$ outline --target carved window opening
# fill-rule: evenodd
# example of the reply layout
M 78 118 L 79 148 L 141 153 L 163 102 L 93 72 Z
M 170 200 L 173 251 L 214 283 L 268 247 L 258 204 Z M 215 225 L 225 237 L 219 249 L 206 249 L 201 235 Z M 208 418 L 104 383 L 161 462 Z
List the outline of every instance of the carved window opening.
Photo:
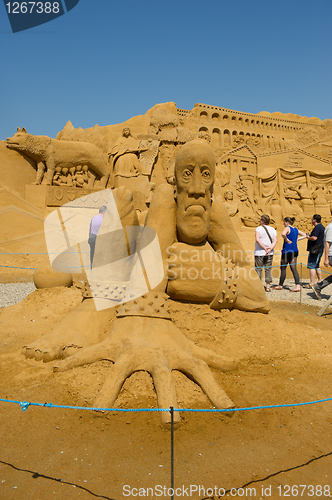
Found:
M 225 147 L 229 147 L 230 145 L 230 134 L 229 130 L 225 130 L 224 133 L 224 145 Z
M 220 147 L 221 145 L 221 132 L 220 130 L 215 128 L 212 133 L 212 147 Z

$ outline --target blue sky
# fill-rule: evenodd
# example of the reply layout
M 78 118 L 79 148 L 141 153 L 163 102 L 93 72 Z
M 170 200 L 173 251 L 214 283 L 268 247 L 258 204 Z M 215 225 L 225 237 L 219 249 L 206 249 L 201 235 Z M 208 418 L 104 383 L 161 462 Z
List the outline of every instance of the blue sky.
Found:
M 261 111 L 290 113 L 332 119 L 331 83 L 332 79 L 332 0 L 185 0 L 149 1 L 80 0 L 77 6 L 65 15 L 39 27 L 12 34 L 4 5 L 0 5 L 1 75 L 0 86 L 0 140 L 13 135 L 17 127 L 25 126 L 30 133 L 55 137 L 69 119 L 77 127 L 92 127 L 97 123 L 101 126 L 123 122 L 133 116 L 143 114 L 156 103 L 174 101 L 178 107 L 190 109 L 198 102 L 254 113 Z

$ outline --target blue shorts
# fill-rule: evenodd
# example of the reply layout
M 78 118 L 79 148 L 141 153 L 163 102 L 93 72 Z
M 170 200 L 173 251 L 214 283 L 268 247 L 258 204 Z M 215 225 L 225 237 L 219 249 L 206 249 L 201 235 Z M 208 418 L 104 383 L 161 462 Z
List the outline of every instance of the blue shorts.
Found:
M 319 253 L 320 254 L 315 255 L 309 252 L 308 257 L 307 269 L 319 269 L 320 265 L 320 261 L 323 254 L 323 252 Z

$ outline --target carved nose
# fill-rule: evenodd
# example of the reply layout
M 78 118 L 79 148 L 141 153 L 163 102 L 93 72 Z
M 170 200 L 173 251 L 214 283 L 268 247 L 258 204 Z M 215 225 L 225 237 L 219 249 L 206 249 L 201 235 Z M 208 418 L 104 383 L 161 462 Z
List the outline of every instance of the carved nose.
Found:
M 204 196 L 205 192 L 200 171 L 199 170 L 195 170 L 193 176 L 190 188 L 189 189 L 189 194 L 195 196 Z

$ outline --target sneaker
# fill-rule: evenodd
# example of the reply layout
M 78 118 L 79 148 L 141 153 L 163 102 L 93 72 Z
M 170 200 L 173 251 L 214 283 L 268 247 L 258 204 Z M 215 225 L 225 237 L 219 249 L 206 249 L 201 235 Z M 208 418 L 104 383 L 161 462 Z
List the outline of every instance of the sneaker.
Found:
M 315 294 L 317 298 L 317 299 L 321 300 L 322 296 L 321 297 L 321 292 L 317 286 L 318 285 L 313 285 L 311 288 Z

